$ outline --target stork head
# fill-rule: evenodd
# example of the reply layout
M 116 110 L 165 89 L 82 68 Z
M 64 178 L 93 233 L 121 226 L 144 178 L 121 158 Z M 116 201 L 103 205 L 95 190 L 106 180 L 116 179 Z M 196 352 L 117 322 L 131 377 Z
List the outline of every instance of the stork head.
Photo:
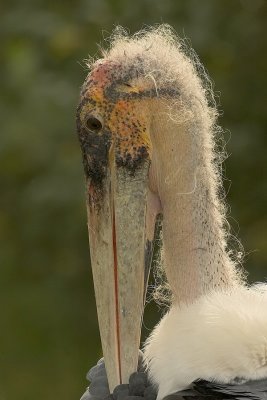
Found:
M 126 383 L 130 374 L 136 370 L 145 293 L 152 253 L 156 217 L 163 209 L 169 197 L 163 198 L 168 192 L 168 177 L 175 173 L 174 155 L 178 160 L 177 147 L 179 143 L 181 151 L 187 138 L 186 134 L 188 127 L 187 122 L 193 112 L 195 123 L 202 123 L 200 116 L 206 103 L 204 92 L 189 60 L 185 57 L 168 28 L 162 27 L 132 38 L 117 36 L 110 50 L 104 53 L 103 58 L 92 64 L 90 72 L 83 86 L 77 113 L 77 126 L 82 151 L 86 182 L 86 193 L 91 260 L 102 345 L 111 391 L 118 383 Z M 173 143 L 179 129 L 180 141 Z M 174 122 L 172 110 L 180 117 Z M 194 99 L 196 87 L 199 93 L 199 99 Z M 190 79 L 190 84 L 185 85 L 186 79 Z

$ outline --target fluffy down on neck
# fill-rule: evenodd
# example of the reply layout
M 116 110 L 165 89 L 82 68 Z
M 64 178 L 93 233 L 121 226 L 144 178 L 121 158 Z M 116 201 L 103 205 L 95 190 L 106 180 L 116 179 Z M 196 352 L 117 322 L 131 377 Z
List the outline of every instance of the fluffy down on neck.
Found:
M 162 399 L 166 395 L 185 388 L 196 379 L 202 379 L 225 383 L 230 383 L 238 377 L 242 381 L 267 378 L 267 285 L 257 285 L 250 288 L 240 286 L 228 291 L 211 293 L 200 298 L 195 303 L 188 305 L 173 306 L 156 327 L 147 341 L 144 348 L 146 365 L 150 379 L 158 389 L 158 399 Z

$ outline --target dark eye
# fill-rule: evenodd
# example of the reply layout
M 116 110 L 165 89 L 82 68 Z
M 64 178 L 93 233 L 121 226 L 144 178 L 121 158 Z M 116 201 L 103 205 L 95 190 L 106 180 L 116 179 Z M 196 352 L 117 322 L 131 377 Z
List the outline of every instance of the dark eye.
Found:
M 100 120 L 92 116 L 89 116 L 86 121 L 85 124 L 87 129 L 92 132 L 99 132 L 102 128 L 102 124 Z

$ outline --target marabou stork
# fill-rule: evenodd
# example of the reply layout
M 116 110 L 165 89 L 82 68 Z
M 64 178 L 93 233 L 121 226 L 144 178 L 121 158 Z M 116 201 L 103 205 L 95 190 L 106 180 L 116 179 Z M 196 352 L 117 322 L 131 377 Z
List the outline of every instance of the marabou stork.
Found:
M 221 155 L 215 145 L 219 130 L 216 121 L 217 112 L 210 83 L 199 61 L 176 36 L 170 27 L 164 25 L 135 34 L 131 37 L 119 30 L 112 37 L 110 48 L 103 52 L 103 58 L 89 64 L 90 71 L 82 88 L 77 114 L 77 125 L 86 178 L 86 193 L 91 259 L 102 345 L 109 387 L 102 362 L 88 374 L 93 384 L 83 398 L 104 398 L 116 388 L 113 397 L 121 399 L 133 395 L 153 397 L 145 376 L 156 390 L 158 400 L 170 395 L 176 398 L 205 397 L 211 399 L 234 398 L 267 399 L 267 293 L 265 284 L 248 287 L 227 246 L 228 237 L 224 206 L 220 193 L 222 189 L 222 178 L 220 169 Z M 143 308 L 152 253 L 156 218 L 162 214 L 162 229 L 163 263 L 172 296 L 170 309 L 153 331 L 144 347 L 144 360 L 146 371 L 131 375 L 137 369 Z M 133 388 L 137 381 L 141 382 L 142 390 Z

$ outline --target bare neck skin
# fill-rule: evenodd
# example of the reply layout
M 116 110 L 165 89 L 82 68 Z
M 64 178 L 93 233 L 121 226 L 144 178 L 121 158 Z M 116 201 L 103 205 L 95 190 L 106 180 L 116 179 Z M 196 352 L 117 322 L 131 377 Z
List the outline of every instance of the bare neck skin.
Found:
M 212 155 L 210 133 L 205 131 L 205 127 L 200 123 L 175 124 L 166 115 L 162 114 L 155 117 L 152 126 L 152 134 L 153 156 L 151 170 L 152 184 L 160 199 L 163 215 L 163 261 L 168 281 L 172 291 L 174 303 L 190 303 L 203 294 L 214 289 L 222 289 L 235 285 L 239 280 L 235 267 L 226 250 L 225 235 L 220 204 L 216 191 L 216 177 L 211 163 Z

